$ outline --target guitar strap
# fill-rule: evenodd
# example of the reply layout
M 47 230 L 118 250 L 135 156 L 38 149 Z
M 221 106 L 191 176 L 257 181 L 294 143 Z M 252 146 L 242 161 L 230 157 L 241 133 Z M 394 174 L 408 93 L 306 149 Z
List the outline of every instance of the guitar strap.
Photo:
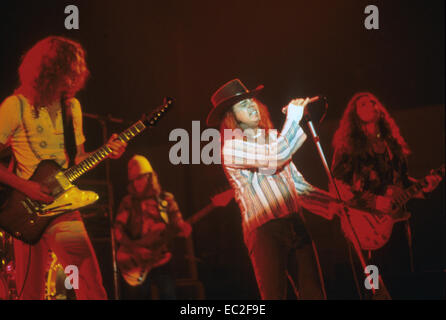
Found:
M 77 151 L 76 148 L 74 129 L 72 110 L 66 99 L 62 98 L 61 101 L 62 117 L 64 137 L 64 141 L 65 149 L 69 159 L 69 168 L 75 164 L 75 159 Z

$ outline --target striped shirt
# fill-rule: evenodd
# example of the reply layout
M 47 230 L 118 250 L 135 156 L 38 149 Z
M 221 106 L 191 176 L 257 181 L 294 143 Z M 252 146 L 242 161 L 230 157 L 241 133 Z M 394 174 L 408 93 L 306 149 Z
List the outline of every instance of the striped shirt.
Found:
M 254 141 L 236 137 L 232 139 L 226 139 L 222 150 L 223 162 L 223 167 L 230 183 L 235 192 L 235 198 L 241 210 L 244 235 L 273 219 L 282 218 L 299 211 L 301 205 L 316 213 L 328 217 L 328 208 L 327 193 L 314 187 L 307 182 L 291 161 L 292 156 L 305 140 L 306 136 L 299 124 L 303 109 L 291 104 L 288 107 L 287 119 L 281 132 L 278 137 L 270 134 L 268 143 L 265 143 L 265 138 Z

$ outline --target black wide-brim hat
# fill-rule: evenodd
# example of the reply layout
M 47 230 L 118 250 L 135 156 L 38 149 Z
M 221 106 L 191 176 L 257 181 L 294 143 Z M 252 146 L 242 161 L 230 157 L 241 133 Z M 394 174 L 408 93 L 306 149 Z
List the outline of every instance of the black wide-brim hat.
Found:
M 246 86 L 238 79 L 235 79 L 228 82 L 222 86 L 212 95 L 211 100 L 213 107 L 209 113 L 207 117 L 206 124 L 209 126 L 218 126 L 225 113 L 229 110 L 228 109 L 238 102 L 247 99 L 251 98 L 257 95 L 264 87 L 263 85 L 259 85 L 256 89 L 252 90 L 248 90 Z

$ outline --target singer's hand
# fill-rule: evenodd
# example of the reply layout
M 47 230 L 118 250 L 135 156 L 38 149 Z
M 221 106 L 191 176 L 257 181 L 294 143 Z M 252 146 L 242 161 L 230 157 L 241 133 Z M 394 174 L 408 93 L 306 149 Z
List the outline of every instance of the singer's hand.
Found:
M 308 97 L 304 99 L 300 98 L 291 100 L 291 101 L 287 106 L 282 109 L 282 111 L 285 115 L 288 111 L 288 106 L 291 104 L 295 105 L 298 109 L 300 116 L 297 118 L 301 119 L 306 105 L 310 102 L 310 97 L 309 99 Z

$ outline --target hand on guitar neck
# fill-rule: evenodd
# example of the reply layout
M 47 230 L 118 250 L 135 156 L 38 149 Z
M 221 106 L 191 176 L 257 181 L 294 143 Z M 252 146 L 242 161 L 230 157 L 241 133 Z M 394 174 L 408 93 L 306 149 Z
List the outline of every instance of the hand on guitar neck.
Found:
M 107 143 L 107 145 L 112 151 L 112 152 L 109 157 L 112 159 L 119 159 L 125 151 L 127 146 L 127 143 L 119 139 L 118 138 L 118 134 L 113 134 L 110 138 Z
M 399 209 L 411 198 L 425 199 L 424 193 L 429 193 L 436 189 L 443 178 L 444 174 L 444 165 L 436 170 L 431 170 L 430 174 L 421 179 L 417 179 L 409 178 L 412 182 L 412 186 L 408 188 L 404 189 L 401 187 L 393 185 L 388 187 L 384 195 L 376 195 L 369 192 L 364 192 L 360 195 L 360 199 L 354 196 L 353 188 L 342 181 L 337 179 L 335 180 L 344 203 L 342 204 L 336 203 L 330 204 L 330 210 L 336 213 L 341 209 L 340 205 L 345 205 L 355 207 L 361 207 L 364 209 L 368 209 L 375 210 L 379 212 L 388 213 Z
M 435 190 L 442 180 L 443 179 L 441 175 L 436 174 L 436 172 L 432 170 L 431 173 L 424 178 L 424 183 L 423 180 L 419 181 L 419 183 L 426 185 L 422 188 L 422 192 L 425 193 L 429 193 Z M 422 193 L 422 198 L 424 198 L 424 196 Z
M 192 231 L 192 227 L 191 226 L 188 222 L 182 221 L 179 223 L 178 224 L 179 231 L 177 234 L 178 237 L 188 238 L 190 235 Z
M 439 184 L 445 174 L 445 169 L 444 165 L 422 179 L 417 180 L 412 179 L 412 185 L 404 189 L 397 186 L 389 186 L 384 196 L 364 192 L 358 196 L 355 197 L 353 189 L 341 181 L 336 180 L 343 201 L 334 200 L 328 208 L 341 217 L 341 226 L 347 238 L 351 239 L 356 238 L 363 250 L 375 250 L 380 248 L 385 245 L 391 236 L 394 223 L 406 220 L 410 218 L 410 213 L 405 210 L 405 205 L 411 198 L 424 198 L 424 193 L 433 191 Z M 344 211 L 347 215 L 343 215 Z
M 107 143 L 91 154 L 85 152 L 82 145 L 77 146 L 75 162 L 76 164 L 67 169 L 62 168 L 57 162 L 51 159 L 43 159 L 37 166 L 27 182 L 8 171 L 6 167 L 0 168 L 0 183 L 4 183 L 12 188 L 4 188 L 0 196 L 0 227 L 16 238 L 29 244 L 34 244 L 38 242 L 48 226 L 55 217 L 90 205 L 99 199 L 99 195 L 92 191 L 81 190 L 74 184 L 79 178 L 105 160 L 109 158 L 119 158 L 125 150 L 126 143 L 147 129 L 155 126 L 173 104 L 173 99 L 166 98 L 163 104 L 149 115 L 145 115 L 138 121 L 118 135 L 113 135 Z M 54 197 L 54 202 L 50 199 L 41 185 L 45 185 L 49 190 L 49 194 Z M 0 152 L 2 145 L 0 143 Z
M 398 186 L 389 186 L 386 191 L 386 194 L 383 196 L 376 196 L 375 206 L 369 208 L 375 208 L 379 211 L 384 212 L 391 212 L 401 208 L 405 203 L 409 199 L 404 194 L 406 191 L 402 188 Z M 414 187 L 418 186 L 419 191 L 414 193 L 411 197 L 421 199 L 425 199 L 425 194 L 434 191 L 442 180 L 443 178 L 439 175 L 432 171 L 431 173 L 423 178 L 418 180 L 417 179 L 409 178 L 412 182 Z

